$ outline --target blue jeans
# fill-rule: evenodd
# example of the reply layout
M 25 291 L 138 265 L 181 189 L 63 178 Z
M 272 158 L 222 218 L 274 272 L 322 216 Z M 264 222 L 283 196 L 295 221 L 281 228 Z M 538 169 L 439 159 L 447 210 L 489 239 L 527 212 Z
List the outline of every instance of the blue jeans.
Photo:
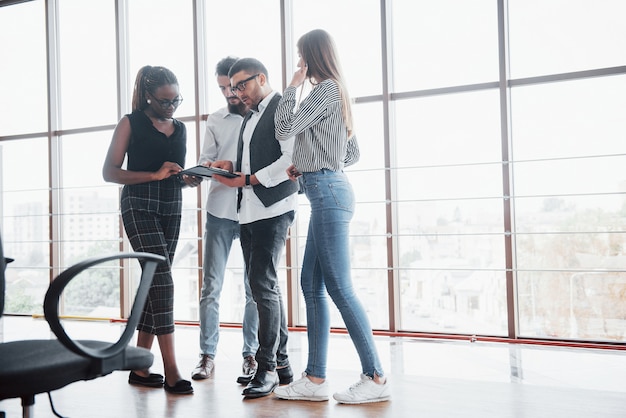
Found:
M 255 356 L 260 370 L 274 371 L 277 366 L 288 366 L 287 344 L 288 334 L 286 319 L 286 314 L 278 282 L 277 269 L 285 245 L 288 229 L 293 222 L 295 213 L 291 211 L 282 215 L 241 225 L 240 239 L 252 294 L 257 305 L 259 320 L 259 328 L 258 333 L 259 347 Z
M 355 207 L 353 190 L 345 174 L 324 169 L 316 172 L 303 173 L 302 179 L 305 193 L 310 203 L 311 212 L 301 274 L 301 284 L 306 305 L 308 343 L 309 349 L 306 373 L 314 377 L 325 378 L 330 330 L 330 318 L 327 293 L 332 299 L 341 314 L 352 341 L 358 353 L 362 367 L 362 373 L 371 377 L 384 375 L 374 342 L 371 326 L 366 313 L 353 288 L 351 276 L 349 240 L 349 226 Z
M 202 354 L 207 354 L 214 358 L 216 354 L 217 345 L 219 340 L 219 302 L 224 280 L 225 269 L 233 241 L 239 238 L 240 227 L 237 221 L 219 218 L 207 213 L 205 232 L 205 238 L 203 272 L 203 284 L 201 292 L 199 317 L 200 321 L 200 348 Z M 244 271 L 245 304 L 243 320 L 243 344 L 242 353 L 243 357 L 250 355 L 255 356 L 258 346 L 257 332 L 258 328 L 258 317 L 256 305 L 253 299 L 247 276 Z

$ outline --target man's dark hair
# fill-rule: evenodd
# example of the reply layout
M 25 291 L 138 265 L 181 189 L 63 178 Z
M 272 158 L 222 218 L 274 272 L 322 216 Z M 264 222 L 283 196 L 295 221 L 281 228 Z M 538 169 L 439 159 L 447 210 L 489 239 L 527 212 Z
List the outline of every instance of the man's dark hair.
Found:
M 229 72 L 229 71 L 232 66 L 238 59 L 237 57 L 229 56 L 225 58 L 224 58 L 217 63 L 215 70 L 215 75 L 218 76 L 228 76 Z
M 230 69 L 228 75 L 231 79 L 234 74 L 243 71 L 253 74 L 260 73 L 264 74 L 269 81 L 268 73 L 266 68 L 261 62 L 256 59 L 252 58 L 241 58 L 234 63 Z

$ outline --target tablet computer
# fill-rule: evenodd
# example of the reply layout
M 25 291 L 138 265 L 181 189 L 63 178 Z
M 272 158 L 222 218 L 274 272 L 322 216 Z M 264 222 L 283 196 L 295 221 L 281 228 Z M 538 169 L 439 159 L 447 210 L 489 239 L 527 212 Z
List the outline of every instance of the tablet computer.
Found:
M 214 174 L 222 175 L 222 176 L 230 178 L 238 177 L 238 175 L 223 169 L 214 167 L 208 167 L 201 165 L 199 165 L 182 171 L 180 174 L 183 174 L 191 176 L 210 177 Z

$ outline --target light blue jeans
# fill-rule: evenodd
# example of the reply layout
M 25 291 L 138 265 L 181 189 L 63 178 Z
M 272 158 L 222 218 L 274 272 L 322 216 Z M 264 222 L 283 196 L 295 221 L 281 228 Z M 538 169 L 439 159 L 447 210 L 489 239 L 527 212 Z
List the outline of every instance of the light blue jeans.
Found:
M 200 321 L 200 345 L 201 353 L 215 357 L 219 338 L 219 302 L 224 280 L 225 269 L 233 241 L 239 238 L 240 228 L 238 222 L 227 219 L 218 218 L 207 213 L 205 232 L 205 238 L 203 273 L 203 284 L 201 292 L 199 317 Z M 243 322 L 243 344 L 242 353 L 243 357 L 256 354 L 258 347 L 258 339 L 257 334 L 259 321 L 256 305 L 253 299 L 247 275 L 244 273 L 245 303 Z
M 311 213 L 301 275 L 301 284 L 306 305 L 308 342 L 309 349 L 306 373 L 315 377 L 326 378 L 327 355 L 330 330 L 330 318 L 327 293 L 332 299 L 341 314 L 350 336 L 359 356 L 362 367 L 362 373 L 371 377 L 384 375 L 374 342 L 371 326 L 366 313 L 353 288 L 351 276 L 349 240 L 349 226 L 355 207 L 353 190 L 345 174 L 324 169 L 316 172 L 303 173 L 302 180 L 305 193 L 310 203 Z

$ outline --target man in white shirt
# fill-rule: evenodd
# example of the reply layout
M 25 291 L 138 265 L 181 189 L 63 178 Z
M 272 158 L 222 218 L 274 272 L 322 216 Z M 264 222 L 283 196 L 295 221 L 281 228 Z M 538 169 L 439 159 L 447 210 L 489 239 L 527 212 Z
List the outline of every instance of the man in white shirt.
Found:
M 256 302 L 259 316 L 259 346 L 256 356 L 258 367 L 257 373 L 243 391 L 244 397 L 253 398 L 269 395 L 277 385 L 291 383 L 293 377 L 286 350 L 287 336 L 286 317 L 278 282 L 277 271 L 289 228 L 293 222 L 297 205 L 298 184 L 289 180 L 286 171 L 291 164 L 294 137 L 280 142 L 275 137 L 274 113 L 281 95 L 272 89 L 269 83 L 267 70 L 261 62 L 252 58 L 242 58 L 230 68 L 229 75 L 233 91 L 250 109 L 243 121 L 239 139 L 235 172 L 240 175 L 232 179 L 216 175 L 215 179 L 226 185 L 238 188 L 239 218 L 241 232 L 240 239 L 253 296 Z M 233 161 L 219 161 L 214 165 L 232 171 Z
M 206 205 L 207 215 L 204 240 L 203 282 L 199 306 L 200 334 L 200 361 L 190 376 L 196 380 L 209 378 L 213 374 L 215 357 L 219 338 L 219 301 L 224 281 L 225 269 L 233 241 L 239 238 L 240 229 L 238 221 L 236 190 L 210 179 Z M 227 57 L 218 62 L 215 73 L 218 85 L 228 104 L 212 114 L 207 118 L 203 147 L 198 163 L 207 166 L 218 160 L 235 160 L 237 155 L 237 145 L 241 123 L 248 110 L 247 106 L 232 92 L 228 72 L 237 58 Z M 245 303 L 243 322 L 242 375 L 237 378 L 238 383 L 247 384 L 255 374 L 257 365 L 254 357 L 258 347 L 258 315 L 256 305 L 253 299 L 247 276 L 244 271 Z

